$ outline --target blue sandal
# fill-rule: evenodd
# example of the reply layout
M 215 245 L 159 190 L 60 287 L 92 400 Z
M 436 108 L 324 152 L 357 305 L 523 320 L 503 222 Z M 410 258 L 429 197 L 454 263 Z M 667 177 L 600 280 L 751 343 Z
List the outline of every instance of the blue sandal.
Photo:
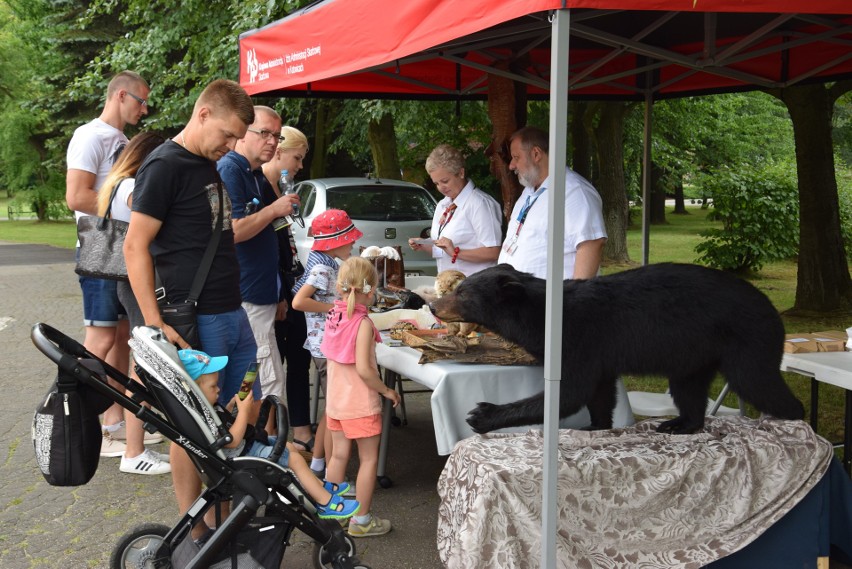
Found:
M 324 480 L 323 485 L 324 489 L 333 495 L 340 496 L 344 495 L 349 491 L 351 486 L 348 482 L 334 483 Z
M 319 518 L 326 519 L 339 519 L 348 518 L 356 514 L 360 507 L 360 503 L 355 500 L 342 499 L 339 495 L 332 494 L 329 502 L 325 505 L 317 505 L 317 513 Z

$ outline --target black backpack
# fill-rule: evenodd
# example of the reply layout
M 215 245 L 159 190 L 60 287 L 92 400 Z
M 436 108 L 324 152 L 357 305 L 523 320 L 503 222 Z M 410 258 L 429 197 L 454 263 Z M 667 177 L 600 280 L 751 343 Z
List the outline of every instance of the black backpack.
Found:
M 35 412 L 32 429 L 32 437 L 38 466 L 48 483 L 55 486 L 74 486 L 86 484 L 93 476 L 98 466 L 102 437 L 102 432 L 99 417 L 112 403 L 109 399 L 86 385 L 70 374 L 60 370 L 53 385 Z M 105 372 L 97 360 L 82 359 L 81 363 L 105 381 Z

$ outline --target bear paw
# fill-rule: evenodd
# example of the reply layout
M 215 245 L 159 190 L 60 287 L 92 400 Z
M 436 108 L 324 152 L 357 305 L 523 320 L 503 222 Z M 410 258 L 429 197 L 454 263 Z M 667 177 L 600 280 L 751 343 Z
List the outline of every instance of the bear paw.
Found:
M 697 425 L 693 422 L 688 421 L 685 417 L 680 416 L 673 419 L 662 422 L 656 429 L 658 433 L 681 434 L 692 434 L 699 431 L 703 428 L 703 421 Z
M 480 402 L 476 407 L 470 411 L 466 420 L 475 433 L 484 434 L 501 427 L 495 424 L 496 414 L 498 406 L 490 403 Z

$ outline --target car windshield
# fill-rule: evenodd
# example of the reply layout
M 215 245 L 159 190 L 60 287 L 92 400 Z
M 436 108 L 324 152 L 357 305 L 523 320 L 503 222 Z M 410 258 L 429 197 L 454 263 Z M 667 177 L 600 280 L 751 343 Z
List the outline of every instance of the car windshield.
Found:
M 400 221 L 431 220 L 433 216 L 435 207 L 434 202 L 426 191 L 408 187 L 378 186 L 328 188 L 326 198 L 328 208 L 345 210 L 353 220 L 378 221 Z

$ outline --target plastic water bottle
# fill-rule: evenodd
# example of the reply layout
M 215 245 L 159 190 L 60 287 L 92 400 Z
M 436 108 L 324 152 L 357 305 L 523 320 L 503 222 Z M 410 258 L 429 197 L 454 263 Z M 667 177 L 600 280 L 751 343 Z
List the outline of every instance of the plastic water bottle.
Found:
M 282 195 L 290 195 L 295 193 L 294 184 L 289 178 L 289 173 L 286 169 L 281 172 L 281 175 L 279 181 L 279 189 Z M 299 213 L 299 204 L 295 203 L 293 205 L 293 215 L 298 217 Z
M 259 200 L 257 198 L 253 198 L 250 202 L 246 204 L 245 209 L 245 216 L 251 215 L 256 212 L 260 204 Z

